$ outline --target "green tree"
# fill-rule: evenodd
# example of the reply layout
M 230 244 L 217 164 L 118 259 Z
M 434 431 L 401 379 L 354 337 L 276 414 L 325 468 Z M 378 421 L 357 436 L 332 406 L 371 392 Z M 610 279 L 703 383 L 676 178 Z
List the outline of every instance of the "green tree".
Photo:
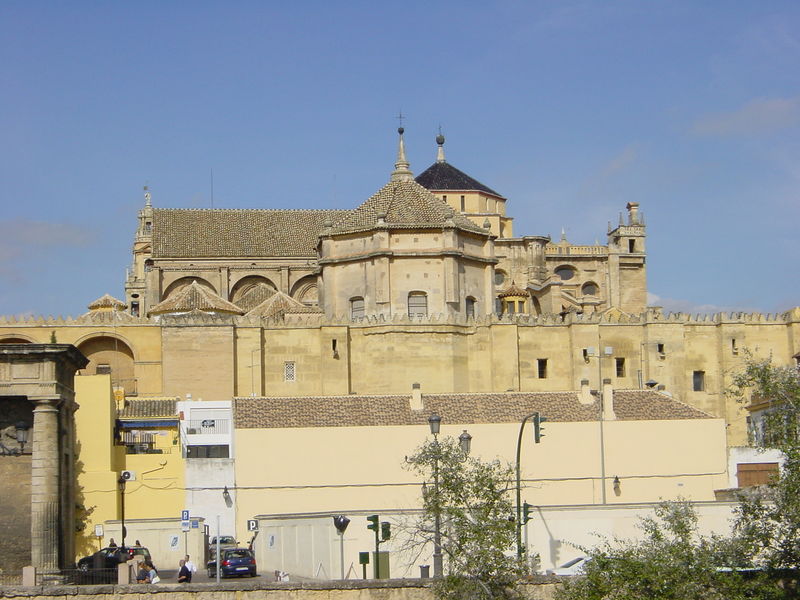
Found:
M 584 550 L 590 558 L 586 563 L 583 576 L 571 578 L 556 593 L 557 600 L 730 600 L 749 599 L 770 600 L 784 597 L 781 590 L 762 572 L 728 566 L 731 557 L 741 557 L 741 550 L 734 540 L 713 536 L 700 536 L 697 531 L 697 515 L 690 503 L 684 502 L 666 502 L 656 507 L 654 516 L 643 518 L 640 523 L 642 537 L 634 541 L 617 539 L 605 540 L 596 548 Z
M 521 563 L 514 556 L 515 537 L 514 512 L 510 493 L 514 485 L 514 468 L 496 461 L 484 462 L 465 455 L 453 438 L 443 438 L 437 442 L 432 440 L 420 447 L 413 456 L 407 459 L 409 469 L 425 479 L 422 517 L 409 529 L 410 548 L 420 552 L 432 544 L 434 537 L 434 524 L 438 514 L 441 524 L 442 553 L 445 559 L 445 576 L 434 584 L 435 594 L 444 600 L 485 600 L 516 597 L 518 593 L 516 585 L 523 572 Z M 438 471 L 438 494 L 433 485 L 435 471 Z
M 800 563 L 800 371 L 795 367 L 776 366 L 769 360 L 756 360 L 749 355 L 742 371 L 735 376 L 729 394 L 743 403 L 759 405 L 758 415 L 753 415 L 751 430 L 751 445 L 762 448 L 777 448 L 785 454 L 785 460 L 778 479 L 765 486 L 741 495 L 735 532 L 742 546 L 749 545 L 755 563 L 763 568 L 778 572 L 789 569 L 797 569 Z

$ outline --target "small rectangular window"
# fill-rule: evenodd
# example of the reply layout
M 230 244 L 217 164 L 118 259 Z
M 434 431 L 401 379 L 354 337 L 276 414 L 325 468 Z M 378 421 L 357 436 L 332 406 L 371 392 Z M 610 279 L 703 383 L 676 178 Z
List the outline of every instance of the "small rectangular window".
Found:
M 705 391 L 705 371 L 693 371 L 693 391 Z
M 443 195 L 442 198 L 442 199 L 445 203 L 447 200 L 447 195 Z
M 296 370 L 294 361 L 285 361 L 284 364 L 284 380 L 288 382 L 292 382 L 296 380 Z
M 630 253 L 634 253 L 635 251 L 635 240 L 633 239 L 629 239 L 628 241 L 629 251 Z
M 465 207 L 465 196 L 461 194 L 460 198 L 461 212 L 465 212 L 466 208 Z
M 139 302 L 133 301 L 132 301 L 130 305 L 130 312 L 132 316 L 138 317 L 139 315 Z
M 538 378 L 543 379 L 547 378 L 547 371 L 548 359 L 537 359 L 537 364 Z
M 471 297 L 467 297 L 465 300 L 465 312 L 467 318 L 475 318 L 475 312 L 476 302 L 475 298 Z
M 731 342 L 731 347 L 732 355 L 736 356 L 739 352 L 736 339 L 732 337 Z
M 103 363 L 96 365 L 96 374 L 100 375 L 103 374 L 111 374 L 111 368 L 110 364 L 101 364 Z
M 625 358 L 617 357 L 615 359 L 616 377 L 619 378 L 625 377 Z
M 665 354 L 665 344 L 663 343 L 658 343 L 657 346 L 657 352 L 661 355 Z

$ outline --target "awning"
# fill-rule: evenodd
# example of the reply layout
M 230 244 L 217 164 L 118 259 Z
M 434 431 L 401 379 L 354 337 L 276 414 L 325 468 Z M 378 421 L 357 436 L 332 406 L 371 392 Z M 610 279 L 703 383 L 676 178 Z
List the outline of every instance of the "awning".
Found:
M 178 426 L 179 422 L 177 418 L 172 418 L 168 419 L 138 420 L 135 421 L 129 420 L 117 420 L 118 427 L 123 429 L 163 427 L 174 427 Z

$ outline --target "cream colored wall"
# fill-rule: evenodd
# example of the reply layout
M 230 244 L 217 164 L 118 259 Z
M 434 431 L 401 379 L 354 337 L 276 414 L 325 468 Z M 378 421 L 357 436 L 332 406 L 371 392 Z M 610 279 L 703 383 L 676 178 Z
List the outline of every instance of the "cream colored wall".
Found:
M 97 336 L 115 336 L 130 346 L 134 354 L 138 397 L 192 394 L 193 399 L 222 400 L 237 395 L 315 395 L 408 393 L 412 383 L 421 383 L 423 392 L 558 391 L 578 389 L 583 378 L 596 390 L 602 378 L 611 378 L 615 387 L 638 388 L 640 369 L 643 381 L 654 379 L 676 398 L 727 420 L 731 446 L 747 443 L 744 409 L 724 395 L 733 375 L 744 362 L 746 349 L 761 357 L 771 356 L 776 364 L 793 364 L 792 355 L 800 351 L 800 310 L 787 319 L 755 315 L 745 317 L 722 315 L 697 319 L 660 316 L 655 312 L 628 320 L 569 318 L 567 322 L 542 320 L 536 325 L 479 322 L 466 324 L 389 322 L 385 323 L 284 325 L 257 323 L 208 327 L 188 320 L 189 327 L 148 324 L 111 327 L 101 324 L 90 326 L 54 322 L 0 323 L 0 336 L 47 343 L 54 331 L 59 342 L 79 343 Z M 584 362 L 581 348 L 602 348 L 613 347 L 611 357 Z M 298 368 L 298 382 L 283 382 L 283 362 L 296 361 Z M 692 392 L 692 371 L 706 371 L 706 391 Z M 548 378 L 537 378 L 536 358 L 548 358 Z M 616 378 L 613 358 L 625 357 L 626 377 Z M 338 358 L 333 358 L 332 340 L 336 338 Z M 663 357 L 657 353 L 657 343 L 665 344 Z M 731 343 L 735 338 L 738 351 L 734 356 Z M 490 269 L 483 267 L 483 282 Z
M 202 398 L 208 400 L 223 400 L 231 398 L 234 393 L 234 334 L 232 325 L 222 324 L 202 326 L 174 327 L 166 326 L 162 327 L 163 359 L 163 378 L 162 395 L 184 397 L 188 392 L 195 401 Z
M 521 460 L 525 501 L 537 505 L 586 504 L 602 502 L 601 456 L 605 456 L 607 503 L 651 502 L 666 499 L 714 500 L 714 489 L 726 487 L 727 467 L 724 421 L 718 418 L 674 421 L 605 421 L 601 453 L 600 423 L 547 422 L 542 444 L 533 444 L 530 428 L 525 435 Z M 244 536 L 246 520 L 260 514 L 366 511 L 385 512 L 419 507 L 422 482 L 404 468 L 404 459 L 429 436 L 427 426 L 361 427 L 262 429 L 236 429 L 237 535 Z M 487 461 L 499 457 L 508 462 L 514 459 L 519 424 L 443 424 L 442 436 L 457 436 L 466 428 L 473 437 L 473 454 Z M 621 481 L 619 496 L 612 487 L 615 474 Z

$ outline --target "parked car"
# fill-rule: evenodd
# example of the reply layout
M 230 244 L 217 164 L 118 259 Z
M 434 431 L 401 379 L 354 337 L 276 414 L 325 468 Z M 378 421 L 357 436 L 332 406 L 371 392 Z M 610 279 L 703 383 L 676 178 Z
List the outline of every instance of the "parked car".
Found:
M 545 574 L 563 576 L 569 576 L 580 575 L 584 573 L 584 569 L 587 563 L 592 558 L 584 556 L 581 556 L 573 559 L 567 562 L 555 569 L 548 569 Z
M 253 551 L 245 548 L 226 548 L 220 550 L 220 577 L 227 577 L 247 575 L 254 577 L 257 575 L 257 570 L 255 557 Z M 216 560 L 211 560 L 207 562 L 208 577 L 216 577 Z
M 141 546 L 132 546 L 130 547 L 107 547 L 80 559 L 77 564 L 77 570 L 83 574 L 79 579 L 84 583 L 113 583 L 117 581 L 117 565 L 127 561 L 138 555 L 142 556 L 145 561 L 151 561 L 151 556 L 148 548 Z

